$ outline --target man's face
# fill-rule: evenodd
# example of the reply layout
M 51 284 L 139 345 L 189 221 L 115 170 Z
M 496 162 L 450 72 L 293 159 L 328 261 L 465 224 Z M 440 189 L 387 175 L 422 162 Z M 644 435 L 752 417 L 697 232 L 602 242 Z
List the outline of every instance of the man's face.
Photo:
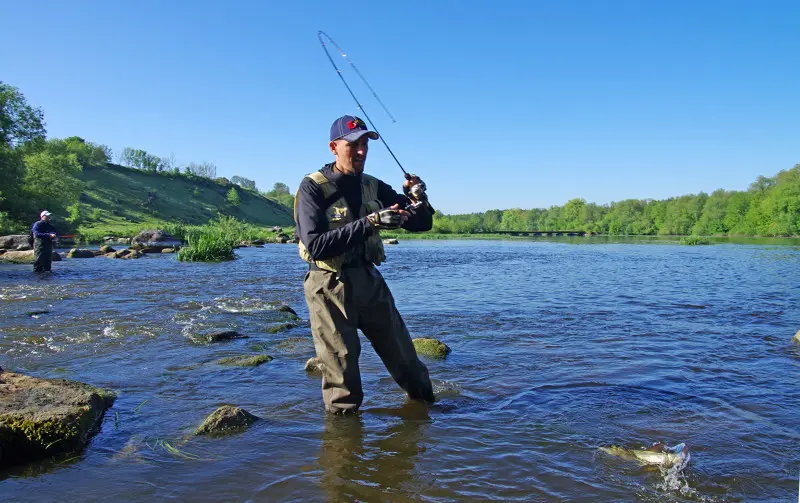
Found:
M 354 142 L 348 142 L 344 140 L 336 140 L 330 143 L 330 148 L 336 159 L 336 167 L 345 174 L 361 174 L 364 170 L 368 149 L 368 143 L 369 139 L 366 134 Z
M 42 217 L 43 220 L 49 222 L 51 219 L 51 215 L 46 215 Z

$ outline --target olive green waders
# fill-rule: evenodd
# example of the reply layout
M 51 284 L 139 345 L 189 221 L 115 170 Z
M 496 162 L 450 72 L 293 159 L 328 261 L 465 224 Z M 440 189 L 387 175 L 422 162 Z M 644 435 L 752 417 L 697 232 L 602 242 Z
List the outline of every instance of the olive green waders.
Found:
M 359 368 L 360 342 L 357 330 L 360 329 L 370 342 L 392 377 L 411 399 L 433 402 L 434 396 L 427 368 L 419 359 L 406 326 L 396 307 L 392 294 L 379 271 L 372 264 L 343 269 L 339 274 L 314 268 L 307 273 L 304 280 L 304 291 L 309 310 L 313 338 L 317 355 L 323 364 L 322 392 L 326 410 L 333 413 L 355 412 L 362 404 L 363 394 Z
M 44 272 L 51 271 L 52 256 L 53 250 L 53 245 L 51 241 L 38 238 L 34 239 L 34 261 L 33 268 L 35 272 Z

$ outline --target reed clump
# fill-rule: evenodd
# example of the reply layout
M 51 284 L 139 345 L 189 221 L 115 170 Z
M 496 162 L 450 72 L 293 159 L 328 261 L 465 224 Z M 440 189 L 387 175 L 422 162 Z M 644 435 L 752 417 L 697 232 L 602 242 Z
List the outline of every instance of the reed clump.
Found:
M 230 216 L 220 215 L 218 218 L 203 226 L 185 229 L 185 234 L 187 245 L 178 251 L 178 260 L 183 261 L 216 262 L 231 260 L 235 258 L 233 250 L 242 240 L 246 232 L 248 225 Z

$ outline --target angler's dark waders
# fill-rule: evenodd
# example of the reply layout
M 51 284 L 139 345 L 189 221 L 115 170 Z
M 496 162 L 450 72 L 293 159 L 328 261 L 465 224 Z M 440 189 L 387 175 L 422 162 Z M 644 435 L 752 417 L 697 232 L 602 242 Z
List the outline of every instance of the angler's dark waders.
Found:
M 362 403 L 363 393 L 358 361 L 361 349 L 357 328 L 363 332 L 395 381 L 407 392 L 410 398 L 434 402 L 434 396 L 427 368 L 419 359 L 406 326 L 395 305 L 393 297 L 380 272 L 373 265 L 346 268 L 340 273 L 311 269 L 304 278 L 304 291 L 309 310 L 314 343 L 317 355 L 323 364 L 322 392 L 326 410 L 333 413 L 355 412 Z

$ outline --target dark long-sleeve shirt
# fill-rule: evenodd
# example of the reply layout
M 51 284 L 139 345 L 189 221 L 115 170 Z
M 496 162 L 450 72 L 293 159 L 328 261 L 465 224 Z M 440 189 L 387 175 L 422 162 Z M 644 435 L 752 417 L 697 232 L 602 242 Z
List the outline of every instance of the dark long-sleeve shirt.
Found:
M 50 233 L 57 234 L 57 231 L 53 225 L 48 222 L 43 220 L 39 220 L 33 224 L 32 228 L 32 232 L 35 238 L 40 239 L 45 243 L 52 243 L 52 238 L 50 237 Z
M 367 238 L 374 232 L 366 217 L 359 218 L 336 229 L 330 230 L 325 212 L 336 199 L 343 196 L 352 214 L 357 216 L 362 203 L 361 175 L 345 175 L 333 169 L 333 164 L 328 164 L 323 169 L 323 174 L 338 187 L 337 193 L 327 201 L 320 186 L 305 177 L 299 187 L 297 198 L 297 215 L 296 220 L 297 234 L 314 260 L 322 260 L 340 255 L 350 248 L 361 246 Z M 432 212 L 423 205 L 412 213 L 402 227 L 411 232 L 425 231 L 432 229 Z M 378 180 L 378 197 L 384 208 L 398 203 L 402 209 L 410 203 L 408 197 L 397 193 L 387 184 Z

